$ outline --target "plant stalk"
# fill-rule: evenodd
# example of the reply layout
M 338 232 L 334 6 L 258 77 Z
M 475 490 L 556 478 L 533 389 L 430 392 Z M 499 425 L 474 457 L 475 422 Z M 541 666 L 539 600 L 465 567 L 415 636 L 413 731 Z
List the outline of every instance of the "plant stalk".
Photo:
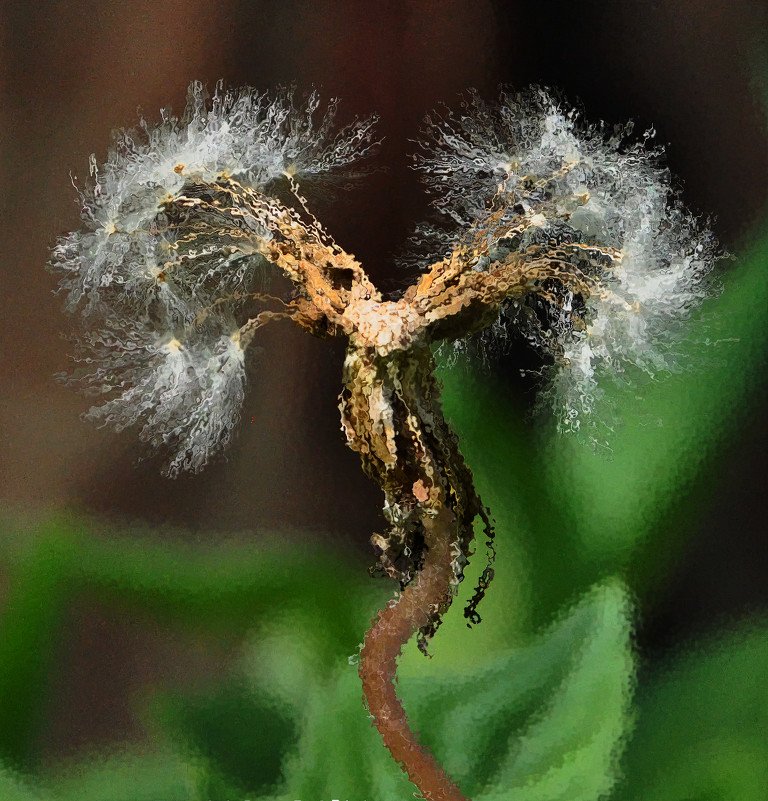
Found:
M 399 599 L 388 604 L 377 616 L 365 637 L 361 655 L 359 671 L 368 708 L 376 726 L 391 754 L 428 801 L 468 801 L 427 748 L 419 743 L 415 732 L 411 729 L 404 709 L 396 693 L 395 684 L 397 661 L 404 645 L 416 631 L 429 624 L 437 610 L 450 602 L 453 577 L 451 543 L 455 538 L 455 518 L 444 506 L 435 518 L 427 518 L 424 522 L 428 547 L 423 566 L 412 583 L 404 589 Z

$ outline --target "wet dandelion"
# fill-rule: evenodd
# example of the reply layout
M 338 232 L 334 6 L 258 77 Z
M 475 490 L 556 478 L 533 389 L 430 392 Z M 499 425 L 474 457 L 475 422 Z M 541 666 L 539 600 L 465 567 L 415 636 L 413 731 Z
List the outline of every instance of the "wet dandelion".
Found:
M 636 369 L 652 375 L 674 364 L 674 344 L 687 314 L 710 291 L 706 278 L 721 251 L 712 233 L 683 207 L 649 134 L 632 143 L 629 127 L 612 131 L 584 124 L 576 113 L 541 89 L 505 96 L 492 108 L 470 94 L 460 115 L 436 114 L 429 120 L 415 159 L 443 220 L 417 228 L 414 251 L 405 261 L 420 266 L 421 276 L 397 297 L 384 299 L 357 260 L 334 241 L 310 212 L 299 188 L 304 181 L 343 181 L 375 147 L 373 118 L 333 131 L 335 103 L 321 116 L 316 94 L 299 106 L 286 91 L 271 97 L 247 89 L 206 94 L 199 84 L 191 85 L 185 114 L 119 134 L 105 166 L 92 162 L 92 183 L 82 193 L 83 229 L 62 238 L 52 253 L 68 312 L 79 314 L 74 371 L 62 379 L 102 399 L 85 417 L 118 430 L 136 425 L 141 439 L 166 456 L 165 474 L 200 471 L 235 435 L 244 397 L 248 351 L 262 326 L 285 318 L 320 338 L 342 336 L 348 341 L 339 406 L 347 442 L 383 492 L 388 532 L 372 536 L 380 570 L 399 582 L 401 593 L 374 620 L 361 649 L 359 670 L 370 715 L 392 754 L 426 798 L 450 800 L 465 797 L 412 731 L 394 688 L 397 660 L 405 643 L 416 634 L 424 651 L 460 585 L 472 548 L 474 520 L 483 521 L 492 555 L 492 527 L 454 434 L 441 411 L 433 350 L 447 342 L 459 356 L 479 347 L 500 349 L 513 329 L 549 356 L 552 365 L 545 393 L 564 431 L 590 429 L 602 374 Z M 490 562 L 465 613 L 471 624 L 494 573 Z M 271 295 L 270 274 L 289 279 L 292 291 Z

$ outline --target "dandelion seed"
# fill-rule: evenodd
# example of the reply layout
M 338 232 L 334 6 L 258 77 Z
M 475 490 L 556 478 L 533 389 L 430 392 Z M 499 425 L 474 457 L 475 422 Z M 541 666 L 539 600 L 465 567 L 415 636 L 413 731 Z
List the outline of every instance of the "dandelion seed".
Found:
M 705 279 L 722 252 L 712 232 L 682 205 L 663 160 L 661 148 L 651 146 L 652 130 L 638 142 L 630 142 L 631 124 L 606 136 L 605 126 L 582 123 L 576 111 L 555 100 L 546 90 L 536 88 L 514 96 L 503 96 L 499 108 L 490 108 L 474 94 L 462 117 L 448 114 L 429 122 L 415 163 L 434 199 L 434 205 L 450 224 L 425 230 L 430 249 L 445 251 L 450 242 L 467 235 L 488 215 L 488 202 L 505 211 L 494 224 L 500 227 L 527 213 L 530 222 L 516 240 L 502 242 L 508 253 L 542 245 L 555 250 L 558 244 L 609 246 L 620 253 L 612 268 L 600 277 L 605 290 L 580 299 L 552 284 L 553 298 L 545 302 L 534 296 L 523 302 L 503 305 L 498 323 L 482 335 L 483 347 L 496 351 L 508 341 L 508 331 L 515 328 L 556 361 L 548 396 L 563 429 L 572 430 L 597 422 L 591 417 L 600 372 L 621 373 L 632 365 L 651 375 L 674 368 L 675 343 L 682 319 L 713 289 Z M 573 324 L 577 316 L 585 322 L 581 327 Z
M 231 91 L 219 84 L 210 99 L 199 82 L 190 85 L 185 109 L 179 119 L 164 111 L 159 125 L 142 120 L 139 127 L 118 133 L 104 165 L 90 159 L 91 182 L 81 193 L 83 228 L 60 239 L 52 253 L 51 268 L 62 275 L 59 289 L 65 296 L 65 310 L 81 313 L 85 330 L 77 339 L 76 369 L 66 380 L 87 392 L 110 396 L 86 414 L 87 419 L 119 430 L 140 423 L 140 438 L 158 451 L 161 447 L 176 452 L 165 467 L 168 475 L 200 470 L 231 438 L 242 402 L 245 380 L 245 361 L 235 318 L 248 292 L 259 287 L 264 260 L 250 241 L 268 241 L 272 234 L 256 218 L 248 218 L 250 240 L 238 239 L 239 231 L 214 222 L 210 213 L 180 202 L 186 194 L 233 180 L 264 193 L 288 171 L 293 179 L 314 180 L 347 171 L 376 146 L 371 134 L 376 118 L 358 121 L 334 133 L 335 99 L 321 114 L 319 94 L 313 92 L 303 104 L 294 103 L 292 90 L 282 90 L 271 96 L 248 88 Z
M 587 126 L 541 89 L 506 99 L 491 110 L 474 97 L 465 116 L 436 119 L 417 162 L 449 227 L 420 229 L 431 256 L 425 273 L 396 300 L 384 300 L 357 260 L 331 240 L 298 190 L 295 178 L 320 175 L 347 165 L 370 149 L 370 121 L 330 134 L 335 105 L 318 121 L 316 94 L 299 110 L 285 93 L 272 102 L 248 89 L 233 93 L 218 89 L 209 105 L 199 85 L 192 86 L 185 116 L 121 135 L 104 168 L 91 167 L 96 183 L 83 194 L 85 229 L 61 240 L 54 254 L 70 310 L 82 309 L 84 325 L 70 381 L 100 398 L 86 417 L 119 430 L 136 424 L 142 440 L 169 454 L 166 475 L 199 471 L 232 438 L 240 416 L 246 381 L 245 352 L 259 328 L 268 321 L 288 318 L 319 337 L 344 335 L 348 345 L 339 406 L 347 442 L 382 489 L 388 532 L 371 538 L 379 553 L 378 568 L 399 581 L 402 590 L 376 617 L 360 651 L 359 670 L 371 717 L 393 755 L 426 797 L 464 801 L 464 795 L 410 729 L 393 683 L 405 640 L 416 633 L 424 652 L 454 596 L 472 554 L 476 517 L 484 523 L 489 561 L 464 612 L 470 624 L 480 622 L 477 608 L 493 576 L 493 524 L 440 406 L 432 344 L 455 339 L 466 352 L 468 336 L 491 324 L 483 344 L 500 342 L 514 326 L 554 359 L 552 380 L 561 427 L 578 432 L 589 426 L 599 399 L 601 370 L 620 376 L 631 364 L 651 374 L 666 367 L 678 324 L 706 291 L 703 281 L 720 251 L 711 233 L 681 206 L 657 151 L 646 142 L 623 144 L 628 128 L 607 138 L 603 127 Z M 291 292 L 279 298 L 250 290 L 260 258 L 291 284 Z M 287 179 L 298 208 L 289 208 L 271 191 L 281 177 Z M 244 306 L 277 303 L 252 315 Z

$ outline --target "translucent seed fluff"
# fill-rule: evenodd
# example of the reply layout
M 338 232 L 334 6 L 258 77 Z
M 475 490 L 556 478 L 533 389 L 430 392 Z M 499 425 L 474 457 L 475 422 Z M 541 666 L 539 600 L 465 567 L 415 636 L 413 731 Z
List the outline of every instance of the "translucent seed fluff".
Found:
M 280 181 L 312 182 L 349 177 L 377 144 L 372 135 L 376 118 L 355 121 L 342 129 L 335 128 L 336 100 L 322 110 L 317 92 L 297 103 L 290 88 L 266 95 L 248 87 L 230 91 L 219 84 L 210 97 L 201 83 L 190 84 L 185 110 L 179 118 L 164 110 L 158 123 L 141 120 L 138 127 L 116 133 L 104 165 L 91 156 L 89 181 L 80 191 L 82 228 L 61 238 L 53 250 L 50 268 L 61 276 L 59 287 L 68 312 L 78 314 L 81 329 L 75 337 L 74 371 L 61 379 L 103 399 L 85 417 L 118 430 L 140 424 L 140 437 L 154 448 L 172 453 L 166 464 L 167 475 L 200 470 L 231 438 L 244 397 L 246 356 L 240 346 L 238 330 L 248 317 L 245 311 L 247 295 L 262 288 L 267 265 L 256 250 L 231 239 L 198 210 L 184 207 L 182 200 L 189 193 L 211 192 L 230 179 L 270 196 L 280 192 Z M 269 241 L 270 230 L 255 230 L 253 235 Z
M 590 413 L 605 381 L 621 377 L 634 366 L 650 376 L 675 368 L 675 347 L 683 329 L 681 323 L 712 289 L 712 281 L 705 280 L 723 251 L 709 228 L 682 205 L 660 148 L 650 145 L 654 132 L 649 130 L 640 140 L 631 141 L 632 124 L 611 129 L 584 123 L 577 112 L 538 87 L 516 95 L 502 95 L 500 104 L 492 107 L 473 94 L 465 100 L 460 114 L 435 114 L 428 120 L 415 162 L 444 224 L 424 227 L 416 237 L 430 240 L 429 250 L 441 256 L 488 218 L 490 208 L 506 210 L 495 224 L 499 227 L 518 216 L 547 210 L 517 241 L 505 240 L 498 247 L 523 251 L 533 246 L 578 243 L 609 246 L 620 251 L 620 262 L 599 276 L 601 290 L 581 299 L 562 293 L 556 305 L 531 297 L 503 305 L 497 324 L 482 337 L 482 346 L 493 351 L 504 347 L 511 329 L 521 331 L 534 345 L 549 354 L 554 362 L 548 392 L 562 428 L 572 430 L 595 424 Z M 457 343 L 460 352 L 468 343 Z

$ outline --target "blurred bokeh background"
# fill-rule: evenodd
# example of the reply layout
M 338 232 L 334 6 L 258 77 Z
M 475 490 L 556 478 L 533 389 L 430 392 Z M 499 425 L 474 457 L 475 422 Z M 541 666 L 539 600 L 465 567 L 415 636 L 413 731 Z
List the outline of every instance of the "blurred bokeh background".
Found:
M 763 798 L 768 792 L 763 742 L 768 716 L 758 681 L 768 665 L 764 621 L 768 595 L 765 487 L 768 431 L 765 409 L 768 132 L 768 11 L 760 0 L 655 2 L 504 3 L 499 0 L 328 0 L 131 3 L 43 1 L 32 5 L 5 1 L 2 8 L 1 234 L 0 497 L 6 519 L 0 541 L 0 760 L 7 767 L 7 797 L 180 798 L 291 797 L 393 798 L 408 791 L 371 738 L 372 767 L 327 769 L 356 748 L 345 721 L 369 735 L 353 667 L 335 677 L 393 587 L 367 577 L 369 535 L 381 526 L 380 497 L 342 441 L 337 406 L 343 344 L 318 342 L 286 326 L 264 330 L 238 440 L 226 456 L 199 476 L 167 481 L 152 460 L 134 464 L 141 451 L 130 431 L 118 436 L 79 421 L 89 403 L 51 378 L 67 366 L 66 320 L 45 265 L 56 237 L 78 226 L 78 206 L 70 175 L 86 179 L 88 155 L 104 158 L 112 129 L 158 118 L 161 106 L 181 111 L 190 80 L 267 88 L 284 83 L 342 98 L 340 118 L 379 113 L 383 169 L 341 197 L 317 200 L 316 214 L 386 292 L 403 284 L 392 260 L 428 205 L 408 158 L 424 114 L 472 86 L 491 99 L 500 85 L 548 84 L 583 105 L 587 119 L 655 128 L 689 206 L 715 218 L 714 229 L 737 260 L 723 264 L 724 300 L 696 330 L 719 346 L 690 351 L 698 379 L 677 378 L 625 398 L 628 410 L 612 462 L 561 442 L 524 417 L 534 395 L 510 359 L 493 379 L 445 371 L 446 408 L 464 437 L 468 460 L 499 523 L 501 576 L 489 594 L 485 628 L 464 634 L 461 621 L 435 641 L 435 660 L 406 662 L 413 686 L 443 670 L 484 677 L 483 653 L 507 654 L 521 672 L 566 674 L 576 658 L 559 641 L 600 645 L 599 633 L 614 633 L 616 713 L 601 730 L 603 751 L 577 770 L 603 776 L 572 797 L 595 798 L 626 774 L 622 798 Z M 551 770 L 495 745 L 526 729 L 565 685 L 554 678 L 534 701 L 497 665 L 497 695 L 518 699 L 500 720 L 490 720 L 483 698 L 434 735 L 439 756 L 470 721 L 489 738 L 477 740 L 477 761 L 452 768 L 488 798 L 518 798 L 511 789 Z M 661 758 L 697 728 L 706 732 L 712 785 L 693 788 Z M 128 754 L 124 773 L 104 774 L 104 754 Z M 714 691 L 723 718 L 695 718 Z M 452 646 L 469 655 L 466 664 L 448 654 Z

